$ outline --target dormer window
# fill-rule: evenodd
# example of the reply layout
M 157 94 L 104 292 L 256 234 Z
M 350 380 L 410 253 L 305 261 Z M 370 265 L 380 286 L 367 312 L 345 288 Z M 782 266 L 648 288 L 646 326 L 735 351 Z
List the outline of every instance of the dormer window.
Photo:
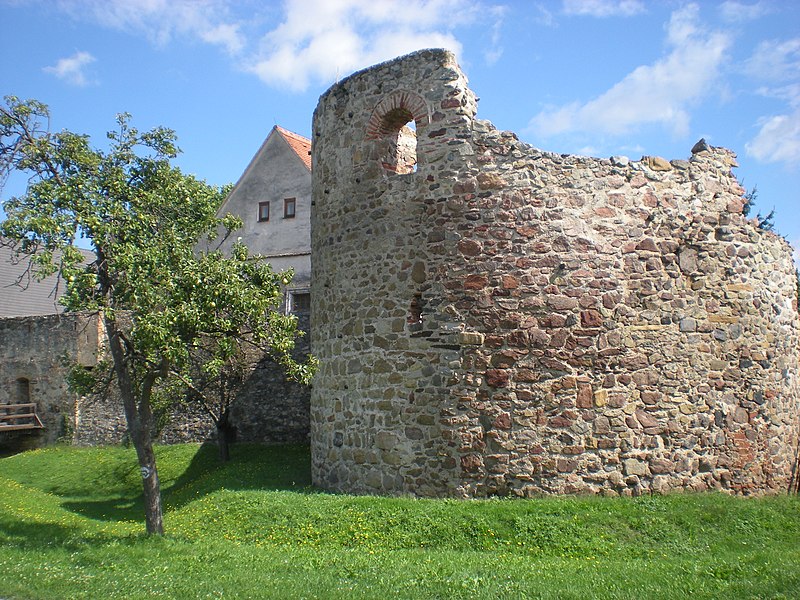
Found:
M 269 221 L 270 211 L 270 201 L 265 201 L 263 202 L 259 202 L 258 209 L 258 222 L 264 222 Z

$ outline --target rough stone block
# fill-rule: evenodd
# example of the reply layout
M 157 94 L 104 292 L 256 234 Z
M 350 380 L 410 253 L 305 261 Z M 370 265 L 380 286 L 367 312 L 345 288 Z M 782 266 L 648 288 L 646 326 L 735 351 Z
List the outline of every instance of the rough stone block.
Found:
M 398 441 L 397 435 L 391 432 L 381 431 L 376 433 L 374 439 L 376 447 L 383 450 L 389 450 L 393 449 L 396 445 Z
M 484 334 L 477 332 L 460 332 L 458 335 L 458 343 L 462 345 L 479 346 L 484 344 L 485 338 Z
M 655 171 L 668 171 L 673 168 L 669 161 L 659 156 L 646 156 L 642 158 L 642 162 L 648 166 L 651 169 Z
M 587 383 L 582 383 L 578 385 L 576 401 L 577 408 L 592 408 L 593 406 L 594 395 L 591 384 Z
M 629 476 L 638 476 L 642 477 L 648 475 L 648 464 L 642 460 L 630 458 L 623 461 L 624 473 Z
M 508 371 L 503 369 L 488 369 L 486 372 L 486 383 L 491 387 L 499 388 L 508 386 L 510 375 Z

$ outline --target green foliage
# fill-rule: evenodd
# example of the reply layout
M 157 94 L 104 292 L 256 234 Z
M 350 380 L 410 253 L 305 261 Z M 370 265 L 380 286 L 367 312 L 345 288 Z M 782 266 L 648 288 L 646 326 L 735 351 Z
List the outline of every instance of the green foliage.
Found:
M 196 252 L 198 241 L 205 236 L 213 240 L 220 230 L 228 236 L 232 227 L 242 224 L 236 217 L 215 218 L 225 192 L 182 172 L 168 162 L 178 154 L 174 132 L 163 127 L 142 133 L 130 125 L 130 115 L 120 114 L 117 120 L 118 129 L 109 133 L 109 150 L 90 149 L 88 137 L 65 131 L 49 134 L 41 125 L 49 117 L 46 105 L 9 96 L 0 114 L 0 174 L 19 169 L 33 174 L 25 196 L 8 199 L 3 205 L 8 219 L 0 225 L 0 234 L 16 241 L 18 251 L 30 254 L 37 277 L 59 272 L 67 284 L 63 303 L 68 310 L 101 310 L 112 320 L 120 311 L 130 314 L 125 340 L 131 358 L 143 371 L 168 365 L 168 370 L 181 375 L 193 345 L 214 340 L 214 352 L 208 361 L 223 360 L 234 352 L 238 336 L 270 352 L 296 380 L 307 382 L 313 372 L 313 361 L 298 365 L 291 357 L 296 331 L 296 319 L 275 311 L 280 304 L 282 286 L 291 279 L 291 272 L 274 273 L 268 264 L 238 243 L 229 257 L 216 250 Z M 90 242 L 98 259 L 87 266 L 75 243 L 80 235 Z
M 758 193 L 757 186 L 751 190 L 744 195 L 744 202 L 742 212 L 743 216 L 747 217 L 751 212 L 757 198 Z
M 762 217 L 761 212 L 757 213 L 756 220 L 758 228 L 765 231 L 774 231 L 775 223 L 774 221 L 775 215 L 774 207 L 766 216 Z M 744 201 L 745 199 L 742 214 L 748 217 L 758 198 L 758 191 L 756 186 L 751 191 L 744 195 Z
M 800 497 L 737 498 L 719 494 L 657 496 L 636 498 L 557 498 L 469 501 L 360 497 L 319 493 L 310 487 L 308 447 L 235 446 L 235 462 L 218 464 L 213 448 L 184 445 L 157 448 L 165 493 L 166 518 L 173 535 L 164 539 L 144 539 L 131 521 L 139 508 L 137 469 L 130 463 L 131 452 L 120 448 L 64 448 L 35 451 L 0 460 L 0 589 L 13 598 L 196 598 L 200 597 L 437 598 L 646 598 L 795 597 L 800 585 Z
M 774 222 L 775 212 L 774 207 L 763 219 L 760 213 L 757 216 L 758 224 L 758 228 L 765 231 L 774 231 L 775 224 Z
M 296 380 L 308 384 L 317 363 L 311 357 L 300 363 L 292 356 L 297 330 L 296 318 L 278 313 L 283 287 L 291 278 L 291 272 L 276 273 L 260 256 L 250 256 L 243 244 L 235 244 L 230 257 L 215 249 L 199 250 L 199 241 L 228 235 L 242 221 L 230 215 L 218 220 L 216 213 L 227 192 L 185 174 L 169 163 L 178 153 L 174 131 L 160 127 L 144 133 L 131 126 L 129 114 L 118 115 L 116 130 L 108 133 L 108 150 L 91 148 L 88 137 L 67 131 L 52 133 L 47 130 L 48 108 L 40 102 L 8 96 L 0 110 L 0 184 L 14 169 L 30 175 L 26 194 L 4 201 L 7 220 L 0 224 L 0 235 L 10 240 L 19 253 L 29 256 L 32 273 L 41 278 L 57 272 L 67 289 L 61 301 L 69 311 L 102 311 L 112 359 L 90 374 L 73 372 L 71 380 L 78 390 L 96 390 L 115 377 L 122 397 L 132 441 L 140 452 L 140 461 L 153 460 L 150 449 L 154 409 L 173 399 L 180 388 L 192 390 L 198 357 L 192 349 L 203 346 L 201 372 L 213 374 L 245 345 L 269 354 Z M 91 244 L 97 259 L 87 265 L 75 244 L 81 236 Z M 155 462 L 143 466 L 154 472 Z M 151 494 L 155 508 L 157 487 Z

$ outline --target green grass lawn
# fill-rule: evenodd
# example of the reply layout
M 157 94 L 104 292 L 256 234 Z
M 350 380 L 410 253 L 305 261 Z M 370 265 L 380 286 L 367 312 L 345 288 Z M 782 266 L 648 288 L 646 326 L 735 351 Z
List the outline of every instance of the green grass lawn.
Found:
M 133 450 L 118 448 L 59 448 L 35 451 L 0 459 L 0 599 L 214 598 L 800 598 L 800 498 L 787 496 L 757 499 L 734 498 L 718 494 L 661 496 L 632 499 L 585 498 L 467 501 L 356 497 L 321 493 L 310 486 L 308 447 L 234 446 L 232 463 L 219 465 L 215 448 L 181 444 L 157 449 L 165 507 L 166 538 L 144 537 L 139 475 Z

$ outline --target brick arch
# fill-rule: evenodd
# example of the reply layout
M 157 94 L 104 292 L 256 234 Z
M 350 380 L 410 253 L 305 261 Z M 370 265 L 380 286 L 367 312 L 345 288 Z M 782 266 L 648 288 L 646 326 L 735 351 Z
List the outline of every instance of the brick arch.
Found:
M 384 97 L 375 107 L 367 125 L 366 139 L 379 139 L 395 134 L 405 124 L 413 120 L 418 128 L 429 123 L 430 116 L 427 104 L 423 98 L 414 92 L 406 90 L 397 90 Z

